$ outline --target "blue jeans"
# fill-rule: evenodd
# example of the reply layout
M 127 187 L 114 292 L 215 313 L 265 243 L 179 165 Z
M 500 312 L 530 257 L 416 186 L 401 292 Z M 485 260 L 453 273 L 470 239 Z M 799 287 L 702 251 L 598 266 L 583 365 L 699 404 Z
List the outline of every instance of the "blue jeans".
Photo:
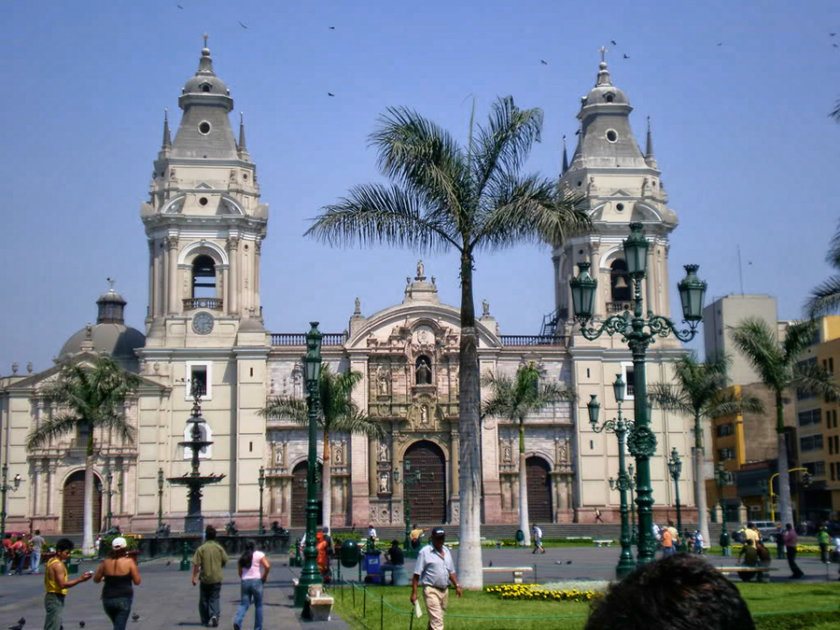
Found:
M 39 569 L 41 552 L 40 548 L 33 550 L 31 554 L 30 567 L 30 572 L 35 573 L 39 573 Z
M 132 603 L 132 598 L 126 597 L 120 597 L 118 598 L 103 598 L 102 602 L 104 610 L 113 623 L 113 630 L 125 630 L 129 616 Z
M 255 607 L 255 613 L 254 630 L 262 630 L 263 616 L 263 584 L 261 579 L 247 579 L 241 581 L 241 601 L 234 619 L 234 624 L 241 628 L 245 616 L 252 600 Z

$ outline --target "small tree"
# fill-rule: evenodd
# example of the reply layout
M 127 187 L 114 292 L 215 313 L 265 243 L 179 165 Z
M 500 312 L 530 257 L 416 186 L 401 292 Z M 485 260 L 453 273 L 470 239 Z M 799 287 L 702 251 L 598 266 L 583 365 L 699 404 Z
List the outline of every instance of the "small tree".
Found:
M 358 372 L 333 373 L 325 364 L 320 373 L 319 383 L 320 401 L 320 415 L 318 420 L 323 432 L 323 453 L 322 476 L 323 497 L 322 504 L 322 526 L 329 529 L 331 520 L 331 464 L 330 437 L 332 433 L 341 432 L 363 434 L 378 438 L 384 434 L 379 421 L 359 411 L 351 397 L 353 388 L 362 378 L 362 374 Z M 307 406 L 305 400 L 297 398 L 277 397 L 269 400 L 265 408 L 261 412 L 264 416 L 289 420 L 304 425 L 308 424 Z
M 497 416 L 518 425 L 519 467 L 519 527 L 525 537 L 523 543 L 526 547 L 531 545 L 528 511 L 525 436 L 525 421 L 528 416 L 538 412 L 550 405 L 562 400 L 574 400 L 574 393 L 558 384 L 540 382 L 540 370 L 533 361 L 525 365 L 519 367 L 514 377 L 489 374 L 483 378 L 484 384 L 492 388 L 493 392 L 490 398 L 484 402 L 483 416 Z
M 654 383 L 650 389 L 651 396 L 663 409 L 693 415 L 695 444 L 694 455 L 695 504 L 698 510 L 700 531 L 706 544 L 710 543 L 705 484 L 703 469 L 705 460 L 703 438 L 703 419 L 748 412 L 759 413 L 763 411 L 763 406 L 757 398 L 750 396 L 737 397 L 731 392 L 726 391 L 727 384 L 726 371 L 728 361 L 725 357 L 717 360 L 698 361 L 693 353 L 680 357 L 674 364 L 674 383 Z
M 813 344 L 816 326 L 812 321 L 789 326 L 783 342 L 779 342 L 774 331 L 762 320 L 755 318 L 747 318 L 731 329 L 731 336 L 735 345 L 757 371 L 762 383 L 775 394 L 776 412 L 776 428 L 778 440 L 779 504 L 780 519 L 787 523 L 793 523 L 793 517 L 789 477 L 787 473 L 789 466 L 783 413 L 784 395 L 786 391 L 793 390 L 835 399 L 840 395 L 840 388 L 831 382 L 825 370 L 816 364 L 801 361 L 802 354 Z
M 68 434 L 77 433 L 86 437 L 86 447 L 83 519 L 83 552 L 88 555 L 94 552 L 93 522 L 94 457 L 96 453 L 95 429 L 109 429 L 125 442 L 133 442 L 135 430 L 128 422 L 125 413 L 126 400 L 134 394 L 140 383 L 139 377 L 125 370 L 109 357 L 101 357 L 90 363 L 82 362 L 64 364 L 56 381 L 45 390 L 45 399 L 59 408 L 57 414 L 43 422 L 30 433 L 27 439 L 27 449 L 38 448 L 53 438 Z

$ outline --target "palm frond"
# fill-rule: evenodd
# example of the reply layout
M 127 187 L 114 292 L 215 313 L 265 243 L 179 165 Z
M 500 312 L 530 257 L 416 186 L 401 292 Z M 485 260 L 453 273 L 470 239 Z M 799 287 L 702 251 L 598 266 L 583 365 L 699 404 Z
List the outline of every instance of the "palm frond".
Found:
M 357 412 L 353 414 L 347 414 L 336 417 L 330 425 L 330 431 L 361 434 L 376 438 L 380 438 L 384 436 L 385 432 L 381 422 L 377 419 L 362 413 Z
M 835 120 L 836 122 L 840 122 L 840 100 L 838 100 L 835 107 L 829 114 L 829 116 Z
M 77 416 L 66 414 L 59 414 L 45 420 L 26 437 L 26 448 L 31 449 L 41 447 L 51 439 L 60 437 L 75 432 L 83 420 Z
M 112 431 L 125 443 L 133 443 L 136 435 L 136 429 L 128 423 L 124 415 L 118 415 L 106 414 L 99 418 L 94 422 L 94 426 L 100 428 Z
M 308 422 L 307 407 L 306 402 L 302 399 L 286 397 L 273 397 L 268 400 L 266 406 L 257 412 L 263 417 L 282 420 L 286 420 L 300 424 L 305 424 Z
M 817 395 L 823 397 L 828 401 L 835 401 L 840 400 L 840 387 L 834 383 L 827 371 L 821 366 L 811 363 L 804 362 L 793 365 L 793 377 L 790 385 L 805 394 Z
M 830 277 L 812 290 L 811 294 L 805 304 L 805 310 L 810 318 L 816 318 L 821 316 L 840 312 L 840 275 L 835 275 Z M 837 265 L 840 266 L 840 261 Z
M 788 365 L 794 364 L 806 349 L 813 345 L 817 331 L 817 323 L 811 320 L 788 326 L 785 337 L 781 344 L 784 362 Z
M 778 391 L 783 390 L 786 386 L 786 369 L 784 356 L 774 333 L 765 322 L 756 318 L 747 318 L 734 327 L 728 327 L 734 344 L 741 352 L 758 373 L 763 383 Z
M 449 226 L 440 220 L 441 214 L 436 212 L 432 221 L 424 215 L 423 200 L 397 186 L 388 187 L 377 184 L 354 186 L 348 197 L 341 199 L 338 203 L 325 207 L 325 212 L 315 218 L 313 224 L 305 233 L 331 245 L 342 245 L 382 243 L 426 251 L 444 251 L 450 247 L 461 248 L 450 232 Z
M 715 396 L 709 400 L 703 411 L 704 415 L 714 418 L 732 415 L 740 415 L 748 413 L 756 414 L 765 412 L 764 406 L 760 399 L 749 395 L 743 395 L 743 389 L 740 396 L 736 395 L 733 391 L 720 392 Z
M 648 386 L 648 393 L 653 399 L 655 403 L 665 410 L 690 414 L 694 414 L 694 409 L 689 399 L 678 385 L 666 383 L 655 383 Z

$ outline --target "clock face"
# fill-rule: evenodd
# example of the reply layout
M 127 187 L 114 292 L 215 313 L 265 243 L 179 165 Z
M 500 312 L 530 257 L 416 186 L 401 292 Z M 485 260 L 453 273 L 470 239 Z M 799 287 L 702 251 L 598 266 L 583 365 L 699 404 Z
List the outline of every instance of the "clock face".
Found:
M 214 324 L 214 317 L 208 312 L 203 311 L 198 313 L 193 317 L 192 326 L 195 333 L 203 335 L 208 334 L 212 331 Z

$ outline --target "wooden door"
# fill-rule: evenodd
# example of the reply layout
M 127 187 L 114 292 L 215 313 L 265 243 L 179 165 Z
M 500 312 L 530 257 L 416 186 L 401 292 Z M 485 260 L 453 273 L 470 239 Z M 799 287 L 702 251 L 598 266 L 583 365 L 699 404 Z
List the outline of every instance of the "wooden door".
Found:
M 295 466 L 292 473 L 292 494 L 290 523 L 292 527 L 305 527 L 306 523 L 307 479 L 308 464 L 305 460 Z M 322 492 L 321 483 L 317 483 L 318 492 L 317 496 L 318 502 L 318 518 L 317 523 L 320 525 L 322 521 Z M 316 474 L 319 482 L 321 478 L 321 464 L 319 462 Z
M 528 515 L 530 523 L 548 523 L 552 522 L 551 486 L 548 463 L 540 457 L 529 457 L 526 461 L 526 473 L 528 496 Z
M 83 533 L 84 515 L 84 489 L 85 471 L 77 471 L 69 476 L 64 486 L 63 496 L 62 533 Z M 93 533 L 99 532 L 101 527 L 102 503 L 102 493 L 100 480 L 95 476 L 93 492 Z
M 405 453 L 404 460 L 408 465 L 409 471 L 420 470 L 420 480 L 406 489 L 409 500 L 411 521 L 419 524 L 430 525 L 443 524 L 446 520 L 446 464 L 444 455 L 440 447 L 429 441 L 421 441 L 411 445 Z

